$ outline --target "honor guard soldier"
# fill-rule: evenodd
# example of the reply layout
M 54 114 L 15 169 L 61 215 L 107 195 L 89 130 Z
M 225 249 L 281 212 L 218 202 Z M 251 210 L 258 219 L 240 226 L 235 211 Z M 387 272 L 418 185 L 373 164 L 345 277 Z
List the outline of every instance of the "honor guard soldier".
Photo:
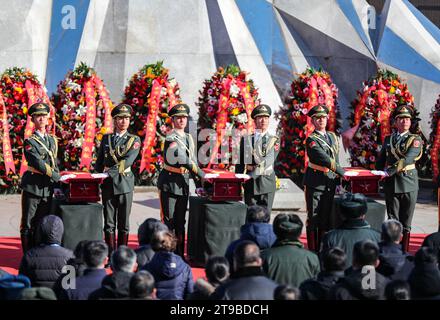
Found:
M 20 230 L 23 252 L 25 252 L 35 245 L 35 235 L 37 223 L 44 216 L 50 213 L 51 204 L 53 193 L 53 187 L 54 183 L 59 181 L 60 177 L 59 171 L 57 165 L 57 156 L 58 146 L 56 137 L 47 133 L 46 128 L 48 122 L 49 106 L 44 103 L 35 103 L 29 109 L 29 114 L 35 126 L 35 131 L 29 138 L 24 140 L 24 153 L 28 166 L 27 170 L 24 174 L 21 181 L 22 195 L 22 214 Z
M 127 245 L 129 233 L 129 218 L 132 205 L 135 175 L 131 172 L 131 167 L 139 154 L 141 142 L 138 136 L 128 133 L 128 129 L 132 112 L 132 107 L 126 104 L 120 104 L 112 110 L 111 114 L 114 120 L 115 133 L 104 135 L 101 142 L 95 167 L 95 170 L 99 172 L 105 172 L 109 175 L 103 182 L 101 187 L 102 191 L 102 201 L 104 208 L 104 226 L 105 240 L 109 248 L 109 256 L 116 246 L 115 230 L 118 229 L 117 246 L 123 245 Z
M 378 170 L 385 170 L 384 185 L 384 189 L 388 218 L 399 220 L 403 226 L 403 235 L 402 244 L 404 252 L 408 252 L 410 236 L 411 225 L 418 194 L 418 173 L 415 165 L 416 161 L 420 159 L 423 151 L 423 142 L 420 136 L 409 132 L 413 115 L 413 111 L 411 106 L 403 105 L 396 108 L 394 112 L 395 125 L 398 131 L 385 138 L 376 166 Z
M 251 114 L 252 119 L 254 119 L 256 128 L 256 133 L 242 137 L 240 143 L 240 155 L 239 162 L 236 166 L 236 173 L 247 173 L 252 178 L 244 183 L 244 198 L 245 202 L 248 206 L 257 205 L 265 206 L 270 214 L 272 209 L 276 187 L 276 177 L 274 169 L 275 162 L 279 152 L 280 142 L 277 136 L 268 133 L 269 119 L 271 115 L 271 109 L 268 105 L 262 104 L 254 108 Z
M 330 214 L 333 203 L 337 182 L 338 176 L 344 177 L 344 170 L 340 167 L 338 157 L 339 150 L 337 137 L 335 133 L 326 131 L 329 109 L 323 105 L 317 105 L 309 110 L 308 115 L 310 117 L 315 129 L 306 140 L 306 149 L 309 160 L 304 177 L 304 183 L 307 211 L 307 225 L 306 229 L 308 246 L 309 250 L 319 251 L 321 239 L 326 231 L 328 231 Z
M 175 233 L 177 240 L 177 244 L 176 253 L 184 258 L 185 231 L 186 213 L 189 195 L 189 176 L 192 176 L 197 187 L 201 187 L 201 180 L 205 174 L 197 165 L 196 152 L 195 144 L 190 134 L 184 132 L 189 114 L 189 107 L 185 104 L 178 104 L 169 110 L 168 114 L 172 119 L 174 129 L 167 135 L 164 146 L 164 163 L 163 168 L 158 178 L 158 185 L 161 208 L 161 220 Z

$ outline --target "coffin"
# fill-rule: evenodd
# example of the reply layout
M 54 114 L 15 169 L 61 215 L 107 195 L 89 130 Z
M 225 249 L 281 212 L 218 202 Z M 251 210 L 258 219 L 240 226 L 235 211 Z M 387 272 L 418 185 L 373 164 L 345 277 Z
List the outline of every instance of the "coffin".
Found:
M 219 175 L 217 177 L 209 179 L 205 179 L 203 187 L 205 190 L 207 197 L 212 201 L 241 201 L 243 196 L 242 195 L 242 183 L 249 179 L 250 177 L 246 175 L 242 175 L 227 171 L 208 169 L 202 169 L 206 173 L 215 174 Z
M 379 195 L 379 182 L 382 176 L 373 174 L 370 170 L 360 167 L 347 167 L 343 170 L 351 172 L 357 175 L 349 176 L 349 180 L 348 187 L 350 192 L 355 193 L 361 193 L 366 195 L 375 196 Z
M 70 177 L 62 181 L 61 185 L 61 189 L 67 202 L 96 202 L 100 201 L 100 189 L 99 187 L 105 177 L 101 174 L 93 174 L 86 172 L 64 171 L 60 173 L 61 177 L 66 176 Z

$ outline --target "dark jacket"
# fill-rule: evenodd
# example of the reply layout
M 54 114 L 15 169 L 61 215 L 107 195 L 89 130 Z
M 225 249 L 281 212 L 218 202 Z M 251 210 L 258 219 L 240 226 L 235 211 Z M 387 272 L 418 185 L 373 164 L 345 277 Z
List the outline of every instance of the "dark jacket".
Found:
M 380 253 L 379 257 L 380 263 L 376 270 L 384 276 L 392 280 L 407 280 L 411 272 L 414 267 L 413 257 L 407 254 L 402 251 L 401 245 L 393 243 L 386 243 L 383 242 L 379 243 Z
M 314 253 L 308 250 L 304 249 L 302 243 L 298 241 L 282 240 L 284 241 L 277 240 L 271 248 L 264 250 L 261 254 L 263 261 L 263 269 L 267 274 L 269 278 L 281 285 L 286 285 L 288 284 L 298 288 L 303 281 L 316 277 L 320 270 L 320 265 L 318 256 Z
M 89 300 L 112 299 L 121 299 L 129 297 L 129 284 L 133 273 L 131 272 L 118 271 L 110 275 L 108 275 L 102 280 L 102 284 L 100 288 L 92 292 L 89 296 Z
M 255 222 L 253 223 L 248 223 L 242 226 L 240 230 L 240 238 L 232 242 L 228 247 L 226 251 L 225 256 L 228 260 L 232 267 L 233 254 L 234 250 L 239 243 L 244 240 L 250 240 L 256 243 L 258 247 L 262 250 L 269 248 L 274 244 L 276 240 L 276 236 L 273 231 L 273 227 L 270 223 Z
M 344 250 L 346 254 L 347 267 L 350 267 L 352 264 L 352 254 L 355 242 L 366 240 L 371 240 L 377 243 L 380 241 L 380 233 L 375 230 L 371 228 L 367 221 L 359 219 L 351 219 L 343 222 L 343 224 L 339 228 L 329 231 L 324 237 L 322 241 L 322 245 L 321 252 L 333 247 L 338 247 Z
M 71 250 L 61 247 L 60 245 L 64 229 L 63 228 L 62 220 L 58 217 L 51 215 L 43 218 L 40 227 L 40 232 L 42 244 L 29 250 L 23 257 L 19 269 L 19 273 L 27 276 L 31 281 L 33 287 L 41 287 L 41 286 L 53 288 L 58 278 L 60 277 L 62 268 L 67 265 L 67 261 L 73 257 L 73 253 Z
M 411 287 L 411 297 L 414 299 L 419 299 L 440 300 L 440 272 L 437 264 L 431 263 L 426 263 L 422 265 L 415 266 L 410 275 L 408 281 Z
M 299 288 L 301 293 L 301 300 L 324 300 L 328 299 L 328 294 L 330 290 L 340 279 L 344 277 L 344 271 L 336 272 L 329 272 L 321 271 L 316 278 L 307 280 L 302 283 Z
M 75 285 L 75 289 L 71 289 L 63 290 L 61 294 L 60 299 L 73 300 L 88 300 L 90 294 L 101 287 L 103 280 L 107 276 L 105 269 L 86 269 L 83 275 L 76 278 Z
M 199 278 L 195 283 L 194 288 L 194 292 L 192 293 L 188 296 L 188 300 L 209 300 L 210 297 L 213 293 L 217 287 L 217 286 L 202 278 Z
M 429 247 L 435 250 L 439 259 L 440 262 L 440 232 L 436 232 L 429 235 L 425 238 L 423 242 L 422 247 Z
M 362 289 L 363 280 L 367 275 L 367 273 L 363 274 L 361 269 L 357 270 L 354 270 L 350 273 L 344 277 L 340 279 L 336 285 L 330 289 L 328 297 L 329 300 L 384 300 L 385 298 L 384 294 L 386 285 L 390 281 L 379 273 L 375 273 L 376 280 L 375 289 Z
M 152 260 L 142 269 L 149 271 L 153 276 L 155 280 L 155 285 L 157 290 L 156 295 L 158 299 L 169 300 L 182 300 L 189 294 L 193 292 L 194 285 L 192 271 L 189 265 L 185 263 L 181 257 L 171 252 L 160 251 L 155 253 Z
M 218 287 L 215 292 L 211 295 L 211 299 L 216 300 L 274 300 L 274 290 L 278 285 L 266 276 L 261 268 L 262 267 L 246 267 L 235 272 L 228 281 Z
M 139 247 L 135 250 L 137 257 L 138 270 L 142 269 L 143 267 L 151 261 L 155 253 L 151 247 L 152 246 L 148 244 Z

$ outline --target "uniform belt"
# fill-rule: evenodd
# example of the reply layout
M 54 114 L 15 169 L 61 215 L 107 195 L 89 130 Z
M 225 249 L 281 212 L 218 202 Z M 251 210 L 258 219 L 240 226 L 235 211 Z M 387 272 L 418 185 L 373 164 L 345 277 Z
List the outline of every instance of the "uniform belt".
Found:
M 28 166 L 27 170 L 33 173 L 44 175 L 41 171 L 39 171 L 36 169 L 32 167 Z
M 416 168 L 415 164 L 411 164 L 406 166 L 401 170 L 404 171 L 411 170 Z
M 123 173 L 127 173 L 131 172 L 131 167 L 129 167 L 125 169 Z M 108 167 L 104 167 L 104 172 L 106 172 L 111 168 Z
M 184 167 L 173 167 L 166 164 L 164 164 L 164 169 L 170 172 L 176 173 L 179 174 L 184 174 L 188 173 L 188 169 Z
M 309 161 L 308 165 L 311 169 L 318 170 L 323 172 L 326 173 L 330 171 L 330 169 L 326 167 L 314 164 L 310 162 Z

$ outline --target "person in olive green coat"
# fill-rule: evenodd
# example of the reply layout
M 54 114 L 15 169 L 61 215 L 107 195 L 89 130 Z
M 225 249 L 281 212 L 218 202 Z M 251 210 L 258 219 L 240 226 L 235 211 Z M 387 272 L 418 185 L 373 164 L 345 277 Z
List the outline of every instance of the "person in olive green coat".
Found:
M 161 208 L 161 220 L 175 233 L 177 240 L 177 244 L 176 253 L 184 258 L 185 232 L 186 213 L 189 196 L 189 175 L 193 177 L 195 183 L 198 188 L 202 187 L 201 180 L 205 175 L 203 171 L 197 165 L 195 144 L 191 135 L 184 131 L 187 124 L 189 113 L 189 107 L 185 104 L 178 104 L 169 110 L 168 114 L 172 119 L 174 129 L 167 135 L 164 146 L 164 165 L 158 177 L 158 185 Z
M 95 168 L 96 172 L 104 172 L 109 175 L 103 182 L 101 186 L 102 192 L 102 201 L 104 208 L 104 226 L 105 240 L 109 248 L 109 256 L 116 248 L 115 230 L 118 229 L 118 233 L 117 246 L 123 245 L 127 245 L 129 233 L 129 218 L 132 205 L 134 185 L 134 175 L 130 168 L 139 154 L 140 148 L 140 139 L 138 136 L 128 133 L 127 129 L 130 123 L 130 119 L 132 112 L 131 106 L 124 104 L 120 104 L 113 109 L 111 113 L 114 120 L 115 128 L 115 132 L 111 134 L 107 134 L 103 136 L 98 152 Z
M 48 116 L 50 109 L 48 105 L 44 103 L 35 103 L 29 109 L 29 114 L 35 126 L 35 130 L 33 134 L 24 141 L 24 155 L 28 165 L 27 171 L 23 175 L 21 182 L 22 194 L 22 213 L 20 229 L 22 247 L 24 253 L 30 249 L 35 243 L 34 235 L 38 221 L 50 212 L 54 183 L 59 181 L 60 177 L 59 171 L 57 165 L 57 157 L 58 145 L 56 137 L 46 132 L 46 127 L 48 123 Z
M 299 240 L 303 227 L 303 223 L 299 217 L 295 214 L 287 214 L 283 213 L 277 215 L 273 222 L 273 230 L 277 237 L 276 241 L 271 248 L 264 250 L 261 255 L 263 260 L 263 269 L 269 278 L 281 285 L 291 285 L 297 288 L 304 281 L 315 277 L 320 271 L 320 264 L 318 256 L 314 253 L 304 248 L 302 244 Z
M 276 188 L 276 177 L 274 168 L 275 162 L 279 152 L 280 142 L 277 136 L 268 133 L 269 119 L 271 112 L 271 108 L 264 103 L 254 108 L 251 114 L 252 119 L 254 119 L 256 128 L 256 133 L 242 137 L 240 143 L 240 153 L 239 162 L 236 166 L 235 173 L 247 173 L 252 178 L 244 183 L 244 197 L 245 203 L 249 206 L 258 205 L 265 206 L 270 214 L 272 209 Z
M 337 138 L 335 133 L 326 131 L 326 127 L 328 118 L 329 111 L 327 107 L 323 105 L 317 105 L 309 110 L 308 115 L 312 120 L 315 129 L 306 140 L 306 149 L 308 157 L 308 162 L 304 178 L 305 191 L 307 211 L 307 224 L 306 228 L 308 248 L 317 252 L 320 246 L 320 242 L 324 234 L 329 228 L 329 219 L 336 188 L 339 176 L 344 177 L 344 171 L 339 164 L 338 154 L 339 150 Z
M 413 117 L 413 108 L 407 105 L 403 105 L 396 108 L 393 114 L 397 131 L 385 138 L 376 165 L 376 169 L 381 170 L 385 169 L 384 188 L 387 211 L 389 218 L 399 220 L 403 226 L 403 237 L 402 242 L 404 251 L 408 251 L 410 235 L 411 225 L 418 194 L 418 173 L 415 165 L 417 160 L 422 156 L 423 148 L 423 141 L 419 135 L 410 133 L 411 121 Z

